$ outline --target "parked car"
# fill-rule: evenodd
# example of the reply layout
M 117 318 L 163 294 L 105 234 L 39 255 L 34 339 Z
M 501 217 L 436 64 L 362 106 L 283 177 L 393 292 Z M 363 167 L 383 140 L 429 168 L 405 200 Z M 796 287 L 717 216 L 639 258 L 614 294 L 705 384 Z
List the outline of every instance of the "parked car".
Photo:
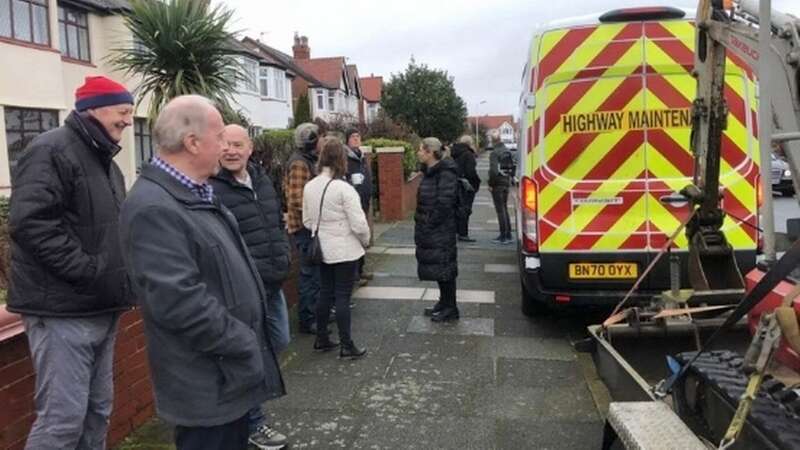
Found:
M 787 162 L 773 154 L 771 154 L 771 172 L 772 190 L 786 196 L 794 195 L 795 191 L 789 166 Z

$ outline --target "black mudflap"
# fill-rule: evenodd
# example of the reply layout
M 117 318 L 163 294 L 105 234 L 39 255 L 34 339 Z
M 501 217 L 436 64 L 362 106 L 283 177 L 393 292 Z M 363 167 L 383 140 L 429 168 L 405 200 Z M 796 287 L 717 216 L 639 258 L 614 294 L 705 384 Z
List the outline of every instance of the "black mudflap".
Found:
M 742 372 L 742 356 L 730 351 L 711 351 L 703 354 L 690 369 L 680 386 L 676 386 L 673 395 L 677 410 L 684 420 L 699 434 L 714 443 L 718 443 L 724 434 L 747 384 L 747 376 Z M 800 395 L 767 375 L 753 404 L 747 423 L 739 440 L 733 449 L 780 449 L 791 450 L 800 449 Z M 675 356 L 681 364 L 686 364 L 696 352 L 685 352 Z

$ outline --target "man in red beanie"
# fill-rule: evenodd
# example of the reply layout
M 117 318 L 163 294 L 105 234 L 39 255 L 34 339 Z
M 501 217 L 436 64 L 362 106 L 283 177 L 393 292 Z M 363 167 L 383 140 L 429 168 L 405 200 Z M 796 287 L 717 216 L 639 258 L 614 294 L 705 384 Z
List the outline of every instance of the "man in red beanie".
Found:
M 31 358 L 36 374 L 34 403 L 37 417 L 28 436 L 26 449 L 104 449 L 113 396 L 113 349 L 119 315 L 133 305 L 118 236 L 119 211 L 125 195 L 124 178 L 113 158 L 121 149 L 119 145 L 124 129 L 131 125 L 134 100 L 125 87 L 105 77 L 86 77 L 85 84 L 77 89 L 75 107 L 61 127 L 38 136 L 28 145 L 13 174 L 9 224 L 12 244 L 11 280 L 7 308 L 22 315 L 31 351 Z

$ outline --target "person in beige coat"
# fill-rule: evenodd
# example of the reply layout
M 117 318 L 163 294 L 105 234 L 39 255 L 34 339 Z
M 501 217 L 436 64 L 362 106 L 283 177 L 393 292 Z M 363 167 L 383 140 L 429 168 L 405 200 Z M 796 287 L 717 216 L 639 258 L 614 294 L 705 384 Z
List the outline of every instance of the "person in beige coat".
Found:
M 318 162 L 318 175 L 305 185 L 303 193 L 303 224 L 315 236 L 318 232 L 323 261 L 320 268 L 320 294 L 316 307 L 317 335 L 314 345 L 315 351 L 330 351 L 340 345 L 340 358 L 359 359 L 366 354 L 366 349 L 357 347 L 352 341 L 350 303 L 358 261 L 364 254 L 370 239 L 370 230 L 357 192 L 353 186 L 343 179 L 347 172 L 346 149 L 338 139 L 330 138 L 323 143 Z M 331 340 L 327 328 L 331 307 L 336 304 L 336 320 L 339 333 L 340 344 Z

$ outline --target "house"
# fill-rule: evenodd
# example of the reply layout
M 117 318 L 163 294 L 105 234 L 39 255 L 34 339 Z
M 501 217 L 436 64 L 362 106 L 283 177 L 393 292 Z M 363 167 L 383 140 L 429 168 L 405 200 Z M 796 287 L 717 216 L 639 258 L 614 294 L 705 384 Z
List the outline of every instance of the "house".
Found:
M 113 71 L 105 59 L 111 49 L 132 41 L 132 36 L 125 26 L 120 13 L 128 8 L 127 2 L 112 0 L 72 0 L 68 2 L 53 0 L 0 0 L 0 61 L 4 62 L 0 75 L 0 195 L 9 195 L 12 175 L 17 162 L 27 144 L 37 135 L 62 124 L 74 105 L 74 91 L 90 75 L 107 75 L 123 83 L 132 91 L 136 83 Z M 150 133 L 145 120 L 146 103 L 136 111 L 134 126 L 126 129 L 121 144 L 123 149 L 115 159 L 125 175 L 128 186 L 134 181 L 137 166 L 152 153 Z
M 234 50 L 241 50 L 239 57 L 248 79 L 241 82 L 234 99 L 236 105 L 249 120 L 251 125 L 251 134 L 256 134 L 263 129 L 283 129 L 291 126 L 293 121 L 292 92 L 292 79 L 296 76 L 296 72 L 282 59 L 274 55 L 277 51 L 256 40 L 245 38 L 240 42 L 233 41 Z
M 307 36 L 294 35 L 293 60 L 300 70 L 292 85 L 292 90 L 296 101 L 305 93 L 308 97 L 311 115 L 313 119 L 319 118 L 328 122 L 338 121 L 355 122 L 359 119 L 359 104 L 361 96 L 357 75 L 357 70 L 348 70 L 348 66 L 344 57 L 311 58 L 311 54 Z
M 369 77 L 365 77 L 360 79 L 363 97 L 363 107 L 365 111 L 365 122 L 370 123 L 376 119 L 380 108 L 380 104 L 383 86 L 383 78 L 379 76 L 375 76 L 372 73 Z
M 499 132 L 501 141 L 507 145 L 516 146 L 517 141 L 517 131 L 518 125 L 515 121 L 512 115 L 487 115 L 478 117 L 467 117 L 467 129 L 472 130 L 476 130 L 476 126 L 484 128 L 487 134 L 486 137 L 488 143 L 488 134 L 495 130 Z
M 4 62 L 0 75 L 0 195 L 9 196 L 12 176 L 17 161 L 28 143 L 37 135 L 61 125 L 74 106 L 74 91 L 83 84 L 85 76 L 106 75 L 124 84 L 132 91 L 138 86 L 137 81 L 113 70 L 107 59 L 113 49 L 135 44 L 132 35 L 125 25 L 121 14 L 129 9 L 127 0 L 0 0 L 0 61 Z M 255 86 L 250 82 L 235 98 L 252 123 L 258 128 L 286 128 L 292 119 L 291 95 L 291 80 L 295 72 L 281 60 L 272 60 L 267 56 L 241 47 L 246 65 L 256 81 Z M 115 158 L 125 177 L 128 188 L 135 180 L 139 167 L 153 155 L 154 148 L 147 119 L 149 100 L 145 98 L 136 110 L 133 126 L 126 129 L 121 142 L 122 150 Z

